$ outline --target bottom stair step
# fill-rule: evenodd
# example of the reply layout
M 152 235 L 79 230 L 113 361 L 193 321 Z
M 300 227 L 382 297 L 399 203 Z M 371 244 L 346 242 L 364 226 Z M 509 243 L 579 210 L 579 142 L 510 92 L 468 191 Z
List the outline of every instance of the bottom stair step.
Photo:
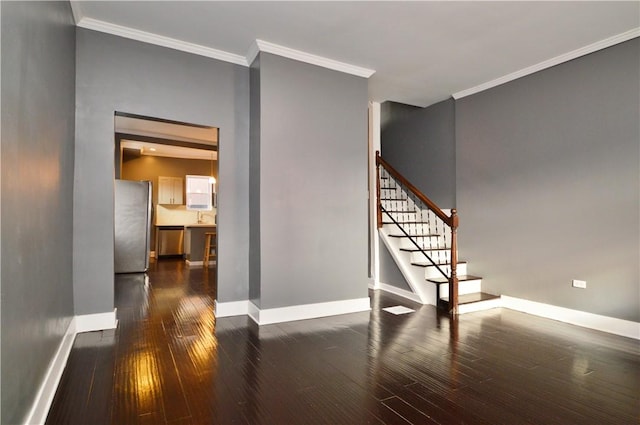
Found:
M 496 295 L 480 292 L 461 295 L 458 296 L 458 314 L 463 314 L 490 309 L 502 306 L 501 301 L 501 297 Z M 443 298 L 438 301 L 438 307 L 448 311 L 449 305 L 448 298 Z
M 462 281 L 475 280 L 482 279 L 482 277 L 475 276 L 471 275 L 460 275 L 462 276 L 458 276 L 458 281 Z M 449 283 L 449 279 L 443 277 L 441 278 L 433 278 L 427 279 L 427 281 L 438 284 L 442 284 Z
M 459 305 L 495 299 L 500 298 L 500 296 L 495 295 L 482 292 L 475 293 L 460 295 L 458 297 L 458 303 Z M 443 301 L 448 303 L 448 298 L 442 298 L 442 302 Z

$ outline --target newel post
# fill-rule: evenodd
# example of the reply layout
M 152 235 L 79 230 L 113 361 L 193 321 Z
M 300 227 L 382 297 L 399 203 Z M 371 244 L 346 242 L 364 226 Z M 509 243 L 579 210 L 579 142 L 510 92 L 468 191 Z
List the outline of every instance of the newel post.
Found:
M 458 288 L 457 265 L 458 261 L 457 240 L 457 230 L 459 222 L 456 209 L 452 209 L 451 212 L 451 274 L 449 284 L 449 313 L 456 316 L 458 313 Z
M 381 192 L 380 187 L 380 152 L 376 150 L 376 195 L 377 217 L 377 227 L 379 230 L 382 226 L 382 220 L 381 201 L 380 196 Z

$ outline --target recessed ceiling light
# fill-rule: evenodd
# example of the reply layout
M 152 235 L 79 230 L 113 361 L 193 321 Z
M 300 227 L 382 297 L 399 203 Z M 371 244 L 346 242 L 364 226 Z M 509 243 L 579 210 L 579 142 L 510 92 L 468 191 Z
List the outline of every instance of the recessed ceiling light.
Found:
M 156 150 L 156 148 L 150 148 L 149 150 L 153 152 L 157 151 Z

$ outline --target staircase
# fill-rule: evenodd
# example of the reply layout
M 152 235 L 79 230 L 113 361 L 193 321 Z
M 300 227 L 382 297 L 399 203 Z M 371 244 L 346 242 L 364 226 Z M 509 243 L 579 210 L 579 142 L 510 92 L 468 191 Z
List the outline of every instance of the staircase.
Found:
M 456 210 L 441 209 L 420 192 L 377 154 L 378 194 L 378 226 L 381 239 L 394 259 L 410 287 L 423 304 L 435 305 L 454 314 L 460 314 L 497 307 L 501 304 L 499 296 L 482 292 L 482 278 L 468 273 L 468 265 L 466 261 L 458 261 L 457 254 L 456 232 L 458 220 Z

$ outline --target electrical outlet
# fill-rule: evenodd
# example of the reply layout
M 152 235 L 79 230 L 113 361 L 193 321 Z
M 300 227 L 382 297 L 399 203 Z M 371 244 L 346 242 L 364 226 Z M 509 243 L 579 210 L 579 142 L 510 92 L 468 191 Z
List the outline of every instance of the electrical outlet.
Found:
M 572 280 L 572 286 L 576 288 L 581 288 L 583 289 L 587 287 L 587 282 L 582 280 L 574 280 L 576 279 Z

